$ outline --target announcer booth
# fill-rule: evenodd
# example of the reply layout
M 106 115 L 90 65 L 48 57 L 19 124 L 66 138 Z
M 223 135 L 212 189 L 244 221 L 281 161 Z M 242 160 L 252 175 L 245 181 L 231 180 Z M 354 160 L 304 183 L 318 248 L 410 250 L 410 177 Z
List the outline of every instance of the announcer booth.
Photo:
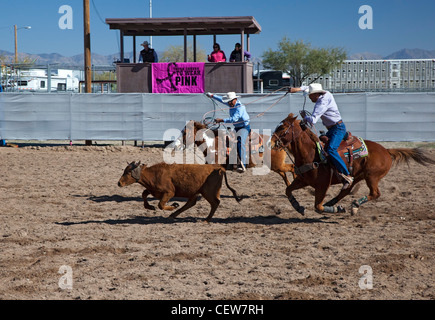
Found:
M 120 30 L 120 62 L 116 67 L 118 92 L 123 93 L 139 92 L 148 93 L 160 93 L 165 92 L 174 93 L 224 92 L 233 91 L 240 93 L 253 93 L 253 64 L 247 61 L 226 63 L 222 62 L 215 63 L 209 62 L 205 63 L 196 61 L 196 35 L 212 35 L 214 44 L 218 35 L 240 34 L 240 43 L 242 47 L 242 53 L 245 50 L 250 51 L 250 35 L 261 33 L 261 27 L 252 16 L 240 16 L 236 17 L 198 17 L 176 18 L 107 18 L 106 22 L 112 30 Z M 136 63 L 136 36 L 184 36 L 184 62 L 158 63 Z M 133 37 L 133 63 L 124 63 L 124 39 L 127 36 Z M 193 62 L 187 62 L 187 36 L 193 36 Z

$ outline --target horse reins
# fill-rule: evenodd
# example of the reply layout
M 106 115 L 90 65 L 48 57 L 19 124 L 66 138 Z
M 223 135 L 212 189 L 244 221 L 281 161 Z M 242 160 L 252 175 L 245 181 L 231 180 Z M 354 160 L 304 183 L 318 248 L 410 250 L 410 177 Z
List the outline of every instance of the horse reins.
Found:
M 320 165 L 320 163 L 319 162 L 315 162 L 304 164 L 300 166 L 296 166 L 296 164 L 292 157 L 290 156 L 290 152 L 288 149 L 288 145 L 295 141 L 295 139 L 299 137 L 300 133 L 296 138 L 294 135 L 294 123 L 290 123 L 288 127 L 284 134 L 286 137 L 291 127 L 292 131 L 292 139 L 288 142 L 285 145 L 275 131 L 273 134 L 279 141 L 281 145 L 280 147 L 283 148 L 287 155 L 290 159 L 294 166 L 294 171 L 296 175 L 302 176 L 302 174 L 307 172 L 313 170 L 317 169 Z M 296 144 L 293 145 L 296 147 Z

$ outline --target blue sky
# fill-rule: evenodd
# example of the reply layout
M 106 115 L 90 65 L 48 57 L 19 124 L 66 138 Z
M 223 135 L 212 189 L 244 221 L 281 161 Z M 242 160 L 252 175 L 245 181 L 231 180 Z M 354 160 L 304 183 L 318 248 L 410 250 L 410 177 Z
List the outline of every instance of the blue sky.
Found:
M 317 47 L 339 46 L 345 48 L 349 54 L 360 52 L 371 52 L 386 55 L 403 48 L 416 48 L 435 50 L 435 0 L 332 0 L 328 1 L 314 0 L 276 0 L 270 1 L 246 0 L 153 0 L 153 17 L 224 16 L 254 16 L 263 29 L 260 35 L 251 35 L 251 53 L 258 57 L 268 48 L 275 49 L 279 40 L 286 36 L 293 40 L 304 40 Z M 20 27 L 30 25 L 30 30 L 22 29 L 18 31 L 18 52 L 35 53 L 58 53 L 67 56 L 83 53 L 83 0 L 16 0 L 10 1 L 0 0 L 1 17 L 0 24 L 0 49 L 14 52 L 13 24 Z M 92 0 L 102 18 L 120 18 L 149 17 L 149 0 L 130 0 L 126 1 L 102 0 Z M 112 30 L 100 20 L 91 0 L 91 48 L 93 52 L 106 55 L 119 52 L 118 32 Z M 357 24 L 361 16 L 357 10 L 363 5 L 370 5 L 373 10 L 373 30 L 361 30 Z M 70 5 L 73 10 L 73 30 L 61 30 L 57 24 L 61 16 L 58 11 L 61 5 Z M 153 47 L 160 52 L 172 44 L 182 44 L 182 37 L 153 37 Z M 229 53 L 233 49 L 234 43 L 240 41 L 240 36 L 229 35 L 216 38 L 223 50 Z M 200 36 L 198 40 L 200 47 L 208 52 L 212 50 L 212 36 Z M 128 39 L 125 44 L 125 51 L 132 51 L 132 42 Z M 140 37 L 136 43 L 149 39 Z

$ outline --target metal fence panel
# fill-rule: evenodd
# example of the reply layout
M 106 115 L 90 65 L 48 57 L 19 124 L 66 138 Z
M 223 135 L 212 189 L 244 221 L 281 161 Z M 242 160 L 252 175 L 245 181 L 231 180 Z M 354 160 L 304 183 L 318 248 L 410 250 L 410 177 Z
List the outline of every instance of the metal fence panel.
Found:
M 213 116 L 224 119 L 228 114 L 227 106 L 219 103 L 213 104 L 211 100 L 202 94 L 61 94 L 32 94 L 0 93 L 0 135 L 1 139 L 24 140 L 68 140 L 162 140 L 164 132 L 170 128 L 182 129 L 188 120 L 200 121 L 205 116 Z M 360 93 L 356 94 L 334 94 L 348 130 L 355 135 L 376 141 L 435 141 L 435 93 Z M 304 98 L 302 94 L 289 94 L 277 93 L 266 96 L 259 94 L 242 94 L 241 101 L 245 103 L 251 118 L 251 129 L 273 129 L 291 112 L 297 115 L 304 106 Z M 305 110 L 313 111 L 313 104 L 308 97 L 305 102 Z M 320 122 L 316 126 L 316 131 L 325 130 Z M 282 99 L 272 107 L 281 97 Z

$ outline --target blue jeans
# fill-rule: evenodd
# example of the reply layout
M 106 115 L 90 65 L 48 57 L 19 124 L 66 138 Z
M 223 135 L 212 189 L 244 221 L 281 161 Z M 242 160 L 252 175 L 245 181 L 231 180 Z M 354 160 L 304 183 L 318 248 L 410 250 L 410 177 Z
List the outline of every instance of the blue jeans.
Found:
M 329 139 L 329 144 L 325 150 L 329 155 L 333 164 L 339 172 L 349 176 L 350 174 L 344 162 L 338 153 L 337 150 L 346 133 L 346 128 L 344 123 L 341 123 L 334 126 L 327 131 L 326 135 Z
M 247 126 L 239 128 L 235 128 L 235 130 L 237 134 L 237 153 L 240 159 L 241 163 L 243 163 L 246 168 L 249 163 L 249 157 L 247 157 L 246 147 L 250 131 L 251 131 L 250 125 L 247 125 Z

